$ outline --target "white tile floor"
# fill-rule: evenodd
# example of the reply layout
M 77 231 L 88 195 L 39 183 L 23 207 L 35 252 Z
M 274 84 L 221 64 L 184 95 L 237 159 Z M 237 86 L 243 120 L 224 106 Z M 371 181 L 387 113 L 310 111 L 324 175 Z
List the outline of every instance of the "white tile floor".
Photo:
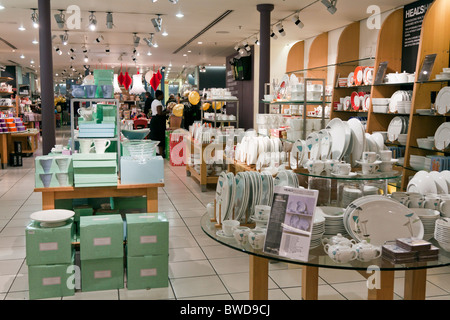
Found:
M 170 222 L 169 257 L 169 288 L 146 290 L 130 290 L 124 289 L 93 292 L 76 292 L 75 296 L 62 298 L 79 300 L 102 299 L 108 300 L 145 299 L 204 299 L 237 300 L 248 299 L 249 281 L 248 265 L 249 260 L 247 255 L 223 246 L 212 240 L 202 232 L 200 225 L 200 217 L 204 214 L 206 204 L 214 199 L 214 188 L 202 193 L 197 182 L 186 176 L 185 167 L 172 167 L 166 162 L 165 169 L 165 187 L 159 191 L 159 210 L 166 212 Z M 5 299 L 19 300 L 28 299 L 28 284 L 27 267 L 25 261 L 25 241 L 24 228 L 29 221 L 29 215 L 34 211 L 41 209 L 41 194 L 34 193 L 34 158 L 24 158 L 24 167 L 0 170 L 0 300 Z M 336 300 L 354 300 L 367 299 L 366 281 L 359 273 L 352 271 L 343 271 L 332 269 L 320 269 L 319 290 L 319 299 Z M 289 299 L 301 300 L 301 268 L 283 263 L 269 264 L 269 296 L 270 300 Z M 450 266 L 428 270 L 427 299 L 450 299 Z M 404 273 L 397 271 L 395 285 L 395 299 L 402 299 Z M 62 137 L 63 130 L 58 130 L 58 137 Z

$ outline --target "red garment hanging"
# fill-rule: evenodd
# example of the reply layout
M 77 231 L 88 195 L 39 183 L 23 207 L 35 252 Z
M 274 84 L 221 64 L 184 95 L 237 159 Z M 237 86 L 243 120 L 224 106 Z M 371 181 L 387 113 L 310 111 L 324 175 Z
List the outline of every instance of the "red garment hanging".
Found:
M 132 79 L 128 72 L 127 68 L 126 71 L 124 78 L 124 82 L 123 84 L 126 90 L 128 90 L 132 83 Z
M 118 76 L 118 82 L 120 85 L 124 85 L 124 79 L 125 77 L 122 72 L 122 65 L 121 63 L 121 67 L 120 74 Z

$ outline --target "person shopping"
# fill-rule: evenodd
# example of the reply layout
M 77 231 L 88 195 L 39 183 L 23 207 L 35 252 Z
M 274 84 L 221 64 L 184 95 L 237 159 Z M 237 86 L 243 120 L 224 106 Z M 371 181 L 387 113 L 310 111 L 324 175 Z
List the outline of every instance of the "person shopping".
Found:
M 165 109 L 163 106 L 162 101 L 164 98 L 164 94 L 161 90 L 157 90 L 155 94 L 155 99 L 152 103 L 151 108 L 152 117 L 150 123 L 150 129 L 149 138 L 155 141 L 159 141 L 158 148 L 159 153 L 164 159 L 165 155 L 164 153 L 165 151 L 165 132 L 166 128 L 167 114 L 170 113 L 170 108 Z

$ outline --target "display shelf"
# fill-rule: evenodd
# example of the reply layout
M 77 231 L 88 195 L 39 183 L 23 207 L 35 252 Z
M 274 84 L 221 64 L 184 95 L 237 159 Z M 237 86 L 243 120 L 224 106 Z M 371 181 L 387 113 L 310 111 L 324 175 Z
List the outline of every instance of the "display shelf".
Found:
M 236 103 L 236 119 L 234 120 L 218 120 L 217 117 L 217 109 L 213 107 L 214 111 L 214 120 L 210 119 L 205 119 L 204 116 L 204 111 L 202 107 L 201 110 L 201 122 L 206 121 L 214 124 L 215 129 L 219 123 L 221 127 L 226 123 L 234 123 L 236 124 L 236 128 L 239 128 L 239 100 L 235 98 L 230 98 L 228 99 L 224 98 L 222 99 L 208 99 L 204 101 L 206 101 L 214 103 L 228 103 L 226 102 L 232 103 Z M 223 111 L 223 108 L 219 109 Z M 218 114 L 222 114 L 221 112 Z

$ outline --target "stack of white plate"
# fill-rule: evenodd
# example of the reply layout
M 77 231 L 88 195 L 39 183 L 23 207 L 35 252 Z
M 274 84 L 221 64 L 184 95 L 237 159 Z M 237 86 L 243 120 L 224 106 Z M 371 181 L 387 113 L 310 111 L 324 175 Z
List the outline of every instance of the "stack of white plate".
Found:
M 391 120 L 391 121 L 388 127 L 388 140 L 392 142 L 393 142 L 397 140 L 401 134 L 407 134 L 408 128 L 409 119 L 407 117 L 397 116 Z
M 445 251 L 450 252 L 450 219 L 446 218 L 442 218 L 444 219 L 440 219 L 436 220 L 435 227 L 434 237 L 438 242 L 439 244 Z
M 410 165 L 413 169 L 418 170 L 422 170 L 426 169 L 425 163 L 426 159 L 426 157 L 424 156 L 410 155 Z
M 287 186 L 297 188 L 299 187 L 299 183 L 298 181 L 297 174 L 295 173 L 291 170 L 282 170 L 284 171 L 280 171 L 274 179 L 274 187 L 285 186 Z
M 392 114 L 393 113 L 399 112 L 398 107 L 398 103 L 402 101 L 411 101 L 412 99 L 412 91 L 397 90 L 392 96 L 391 96 L 389 104 L 389 110 Z
M 435 80 L 450 80 L 450 68 L 443 68 L 443 70 L 440 74 L 436 74 L 436 76 Z
M 428 241 L 433 238 L 434 234 L 436 220 L 440 218 L 440 212 L 436 210 L 429 209 L 423 208 L 411 208 L 410 210 L 418 215 L 421 220 L 424 227 L 424 234 L 423 239 Z
M 314 221 L 313 225 L 310 245 L 310 249 L 313 249 L 322 245 L 322 238 L 325 231 L 325 217 L 318 211 L 316 211 L 314 215 Z
M 394 241 L 398 238 L 411 237 L 422 239 L 424 234 L 424 227 L 418 215 L 397 201 L 383 196 L 366 196 L 358 199 L 351 203 L 345 210 L 343 220 L 345 228 L 350 236 L 359 242 L 365 240 L 376 246 L 381 246 L 387 241 Z
M 347 232 L 344 226 L 343 221 L 344 208 L 332 207 L 317 207 L 316 210 L 315 215 L 318 214 L 325 218 L 325 230 L 323 236 L 329 238 L 338 234 L 347 235 Z
M 342 205 L 345 207 L 351 203 L 355 200 L 362 197 L 363 195 L 362 191 L 360 189 L 354 188 L 348 186 L 344 186 L 342 196 Z
M 400 114 L 409 114 L 412 106 L 412 101 L 410 100 L 408 101 L 398 101 L 397 104 L 397 112 Z

